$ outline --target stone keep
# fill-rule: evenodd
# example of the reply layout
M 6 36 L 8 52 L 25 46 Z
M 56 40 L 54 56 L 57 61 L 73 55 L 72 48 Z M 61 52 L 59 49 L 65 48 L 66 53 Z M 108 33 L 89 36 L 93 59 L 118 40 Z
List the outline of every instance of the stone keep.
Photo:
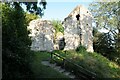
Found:
M 78 5 L 68 16 L 68 17 L 65 18 L 63 22 L 64 32 L 65 43 L 66 43 L 64 50 L 76 49 L 80 44 L 86 47 L 88 52 L 93 52 L 93 40 L 92 29 L 93 31 L 92 24 L 92 16 L 90 12 L 84 7 L 82 5 Z
M 29 30 L 31 34 L 28 35 L 31 37 L 32 42 L 31 46 L 31 50 L 40 51 L 52 51 L 54 49 L 54 45 L 53 40 L 55 31 L 51 22 L 52 21 L 38 19 L 37 20 L 33 20 L 29 23 L 28 30 Z

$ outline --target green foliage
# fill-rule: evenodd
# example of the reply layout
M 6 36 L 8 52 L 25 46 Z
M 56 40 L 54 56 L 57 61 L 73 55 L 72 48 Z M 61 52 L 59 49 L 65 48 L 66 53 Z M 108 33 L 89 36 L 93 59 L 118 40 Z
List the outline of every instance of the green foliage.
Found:
M 110 60 L 114 61 L 119 64 L 120 58 L 119 60 L 119 55 L 116 50 L 114 46 L 115 42 L 113 42 L 113 39 L 109 33 L 102 33 L 98 31 L 94 28 L 93 33 L 94 36 L 93 41 L 93 45 L 94 51 L 99 53 L 106 57 Z
M 120 29 L 119 24 L 120 22 L 118 18 L 119 12 L 120 14 L 119 5 L 120 1 L 116 2 L 95 2 L 91 3 L 90 8 L 89 8 L 92 13 L 92 14 L 94 18 L 94 23 L 96 23 L 96 29 L 105 29 L 109 31 L 108 33 L 101 33 L 97 31 L 98 32 L 94 34 L 94 47 L 95 51 L 96 51 L 107 57 L 107 58 L 116 62 L 119 64 L 120 60 L 120 50 L 119 52 L 120 48 L 119 50 L 120 46 Z
M 34 14 L 30 14 L 26 13 L 25 15 L 26 21 L 27 26 L 28 25 L 30 21 L 34 20 L 35 19 L 39 18 L 40 17 Z
M 97 22 L 97 25 L 96 26 L 100 28 L 107 28 L 105 29 L 110 28 L 108 29 L 112 28 L 110 29 L 114 28 L 115 29 L 118 25 L 117 12 L 118 14 L 118 2 L 93 2 L 92 4 L 91 2 L 90 8 L 89 8 L 92 13 L 92 14 L 94 17 L 95 22 Z
M 3 78 L 15 78 L 22 77 L 24 75 L 28 75 L 30 72 L 29 63 L 29 59 L 31 55 L 29 54 L 31 53 L 30 50 L 31 41 L 29 37 L 28 38 L 28 33 L 26 24 L 24 12 L 20 6 L 17 2 L 13 2 L 15 3 L 11 5 L 9 4 L 4 3 L 4 4 L 0 3 L 1 4 L 2 4 L 2 37 L 3 35 L 2 40 L 2 58 L 3 68 L 4 66 L 3 71 Z M 15 7 L 10 7 L 10 6 L 14 6 Z
M 42 17 L 44 14 L 43 12 L 46 8 L 47 3 L 46 0 L 41 0 L 39 3 L 39 5 L 41 6 L 42 4 L 42 7 L 38 7 L 40 6 L 37 5 L 38 3 L 37 1 L 39 0 L 35 1 L 37 2 L 21 2 L 19 3 L 25 4 L 27 8 L 26 7 L 27 11 L 30 11 L 28 12 L 33 13 Z
M 84 46 L 80 45 L 79 45 L 76 50 L 78 52 L 85 52 L 86 50 L 86 48 Z
M 52 23 L 57 34 L 59 32 L 64 33 L 64 29 L 60 21 L 58 20 L 53 20 Z
M 105 57 L 100 54 L 93 52 L 95 53 L 90 53 L 85 51 L 83 52 L 77 52 L 72 50 L 70 51 L 53 51 L 56 53 L 60 55 L 65 57 L 65 58 L 73 63 L 75 63 L 79 65 L 85 69 L 86 69 L 92 72 L 96 73 L 97 76 L 101 78 L 120 78 L 120 67 L 116 64 L 113 62 L 112 62 Z M 67 63 L 65 65 L 68 70 L 72 71 L 77 75 L 81 73 L 76 73 L 78 70 L 79 69 L 69 63 L 65 62 Z M 84 69 L 83 72 L 85 71 Z M 80 70 L 82 70 L 81 68 Z

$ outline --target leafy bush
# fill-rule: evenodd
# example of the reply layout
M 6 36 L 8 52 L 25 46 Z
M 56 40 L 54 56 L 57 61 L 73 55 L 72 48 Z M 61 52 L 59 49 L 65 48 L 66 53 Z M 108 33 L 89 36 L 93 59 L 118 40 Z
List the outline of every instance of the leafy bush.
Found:
M 81 45 L 79 45 L 76 50 L 78 52 L 85 52 L 86 51 L 86 47 L 85 47 Z
M 25 13 L 26 24 L 28 25 L 30 21 L 34 20 L 35 19 L 40 18 L 40 17 L 34 14 L 31 14 Z
M 61 21 L 57 20 L 53 20 L 52 23 L 57 34 L 59 32 L 64 33 L 64 29 L 61 23 Z

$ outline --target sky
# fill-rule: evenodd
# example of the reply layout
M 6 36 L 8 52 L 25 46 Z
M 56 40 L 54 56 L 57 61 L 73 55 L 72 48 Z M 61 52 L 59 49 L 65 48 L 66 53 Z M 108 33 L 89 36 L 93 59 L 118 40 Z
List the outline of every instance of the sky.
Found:
M 45 11 L 44 12 L 44 16 L 41 18 L 44 20 L 59 20 L 63 21 L 64 19 L 65 18 L 70 14 L 73 9 L 74 11 L 74 8 L 78 5 L 82 5 L 87 8 L 90 6 L 88 5 L 94 1 L 95 0 L 45 0 L 47 1 L 47 5 Z M 107 31 L 106 31 L 102 29 L 101 32 L 109 32 Z M 25 11 L 25 6 L 23 6 L 23 7 Z M 40 1 L 42 0 L 38 0 Z
M 44 17 L 43 15 L 42 19 L 47 20 L 54 20 L 52 19 L 59 20 L 64 20 L 65 16 L 66 18 L 68 14 L 70 14 L 71 11 L 78 5 L 82 5 L 87 8 L 88 8 L 89 4 L 94 0 L 45 0 L 47 1 L 47 5 L 45 10 L 44 13 Z
M 47 5 L 45 10 L 44 13 L 43 17 L 41 18 L 44 20 L 59 20 L 63 21 L 64 19 L 65 18 L 70 14 L 73 9 L 74 11 L 74 8 L 78 5 L 82 5 L 87 8 L 90 6 L 88 5 L 94 1 L 92 0 L 45 0 L 47 1 Z M 109 32 L 102 29 L 101 31 L 104 32 Z M 25 6 L 23 6 L 23 7 L 25 11 Z M 42 0 L 38 0 L 40 1 Z

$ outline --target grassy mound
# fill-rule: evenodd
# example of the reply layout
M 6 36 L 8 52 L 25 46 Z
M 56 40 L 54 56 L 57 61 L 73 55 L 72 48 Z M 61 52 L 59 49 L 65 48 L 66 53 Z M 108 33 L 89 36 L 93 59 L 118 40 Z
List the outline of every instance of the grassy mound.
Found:
M 72 61 L 72 62 L 77 64 L 90 71 L 96 73 L 97 76 L 101 78 L 120 78 L 120 67 L 116 64 L 115 63 L 110 61 L 106 58 L 103 56 L 99 54 L 94 52 L 95 53 L 86 52 L 85 50 L 81 50 L 73 51 L 75 50 L 71 50 L 69 51 L 54 51 L 54 53 L 56 53 L 62 56 L 63 56 L 68 60 Z M 76 68 L 69 64 L 66 65 L 68 65 L 67 68 L 71 69 L 76 70 Z M 58 58 L 57 60 L 59 64 L 61 62 L 62 64 L 62 60 Z

